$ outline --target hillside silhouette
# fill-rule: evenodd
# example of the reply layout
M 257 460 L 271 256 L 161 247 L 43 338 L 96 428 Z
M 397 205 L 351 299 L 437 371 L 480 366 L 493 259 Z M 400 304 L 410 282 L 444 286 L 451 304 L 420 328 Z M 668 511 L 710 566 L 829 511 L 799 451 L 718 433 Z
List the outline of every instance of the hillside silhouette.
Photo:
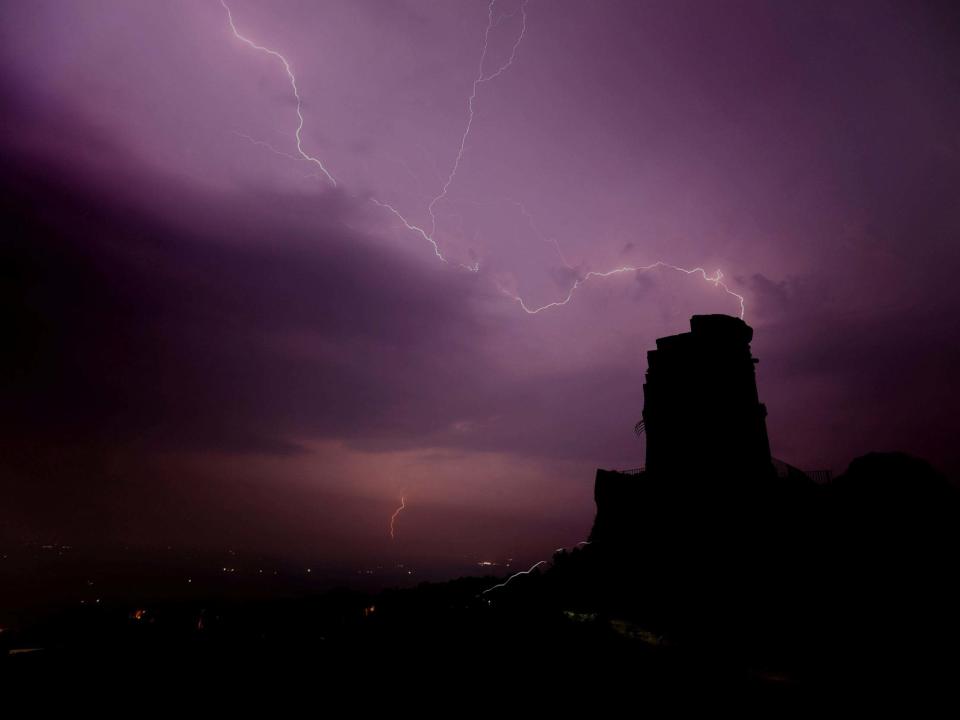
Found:
M 660 339 L 649 357 L 643 418 L 637 429 L 647 435 L 647 466 L 626 472 L 598 470 L 596 480 L 597 514 L 589 545 L 557 559 L 549 574 L 560 605 L 575 606 L 598 616 L 627 619 L 648 632 L 690 649 L 721 654 L 734 664 L 781 669 L 795 681 L 826 682 L 840 678 L 914 675 L 929 679 L 955 671 L 955 647 L 960 635 L 959 594 L 953 570 L 960 559 L 960 492 L 926 462 L 902 453 L 872 453 L 853 460 L 843 475 L 824 483 L 825 473 L 808 474 L 771 458 L 765 424 L 766 408 L 759 402 L 749 346 L 753 331 L 741 320 L 725 316 L 693 316 L 690 333 Z
M 0 636 L 4 651 L 24 646 L 44 647 L 44 653 L 5 657 L 7 668 L 122 661 L 244 664 L 293 660 L 333 676 L 397 674 L 397 657 L 412 652 L 427 658 L 427 672 L 464 682 L 469 672 L 576 673 L 577 682 L 655 690 L 715 687 L 793 691 L 896 679 L 945 685 L 956 676 L 960 597 L 955 580 L 960 554 L 960 492 L 925 461 L 902 453 L 873 453 L 854 459 L 839 477 L 804 472 L 772 458 L 750 350 L 752 329 L 736 317 L 693 316 L 689 333 L 659 339 L 648 355 L 643 418 L 636 429 L 647 438 L 646 466 L 628 471 L 598 470 L 595 481 L 596 519 L 588 542 L 554 554 L 551 563 L 514 578 L 466 578 L 409 589 L 364 593 L 343 590 L 312 597 L 239 601 L 211 597 L 202 603 L 156 603 L 139 615 L 122 606 L 70 611 L 20 632 Z

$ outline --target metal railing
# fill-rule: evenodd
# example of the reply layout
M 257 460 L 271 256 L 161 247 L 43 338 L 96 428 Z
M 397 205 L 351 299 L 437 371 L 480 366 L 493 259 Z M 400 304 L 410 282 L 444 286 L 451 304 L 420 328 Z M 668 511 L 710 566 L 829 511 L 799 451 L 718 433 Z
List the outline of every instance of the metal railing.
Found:
M 797 472 L 801 473 L 817 483 L 824 484 L 832 481 L 832 471 L 827 469 L 811 470 L 801 470 L 792 466 L 774 457 L 773 461 L 778 477 L 782 478 L 786 478 L 790 476 L 791 472 Z

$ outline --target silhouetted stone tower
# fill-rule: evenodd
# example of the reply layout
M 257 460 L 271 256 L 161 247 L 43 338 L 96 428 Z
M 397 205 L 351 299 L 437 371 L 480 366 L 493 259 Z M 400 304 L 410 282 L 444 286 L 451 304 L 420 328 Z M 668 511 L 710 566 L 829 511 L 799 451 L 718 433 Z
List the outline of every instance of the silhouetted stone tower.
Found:
M 656 339 L 656 349 L 649 351 L 644 395 L 643 424 L 646 435 L 646 467 L 639 472 L 597 469 L 595 486 L 596 518 L 590 539 L 607 552 L 629 555 L 642 547 L 649 563 L 651 548 L 661 548 L 656 557 L 685 557 L 688 563 L 703 555 L 709 545 L 715 552 L 745 533 L 768 512 L 759 509 L 780 491 L 771 457 L 766 426 L 766 407 L 759 402 L 755 373 L 756 360 L 751 356 L 752 329 L 741 319 L 725 315 L 696 315 L 690 319 L 691 332 Z
M 643 420 L 646 436 L 646 470 L 648 474 L 667 477 L 708 479 L 715 476 L 754 478 L 770 477 L 774 475 L 765 420 L 767 408 L 759 402 L 754 367 L 758 360 L 752 358 L 750 348 L 753 331 L 742 319 L 724 315 L 695 315 L 690 320 L 691 332 L 657 339 L 657 349 L 649 351 L 644 396 Z

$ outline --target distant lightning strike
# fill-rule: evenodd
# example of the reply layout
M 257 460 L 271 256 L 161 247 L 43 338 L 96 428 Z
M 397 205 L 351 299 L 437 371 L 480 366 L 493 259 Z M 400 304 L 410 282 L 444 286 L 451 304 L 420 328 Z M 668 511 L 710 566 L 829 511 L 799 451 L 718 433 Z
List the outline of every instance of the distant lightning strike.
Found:
M 275 50 L 259 45 L 239 32 L 234 22 L 231 9 L 224 0 L 220 0 L 221 5 L 226 11 L 230 27 L 235 37 L 257 51 L 265 53 L 279 60 L 282 64 L 287 75 L 296 100 L 296 112 L 298 119 L 298 124 L 295 132 L 296 146 L 300 158 L 316 165 L 335 188 L 338 182 L 318 158 L 308 154 L 303 150 L 301 133 L 305 122 L 302 112 L 302 105 L 296 78 L 288 61 L 282 54 Z
M 445 263 L 450 263 L 443 254 L 435 237 L 437 226 L 436 206 L 446 198 L 461 164 L 476 114 L 475 104 L 480 86 L 497 78 L 509 69 L 515 62 L 520 45 L 526 33 L 528 0 L 521 0 L 518 11 L 521 17 L 520 28 L 508 58 L 492 73 L 485 73 L 491 31 L 499 26 L 503 20 L 514 17 L 516 13 L 495 16 L 496 0 L 491 0 L 488 6 L 488 21 L 484 32 L 478 68 L 467 102 L 467 119 L 452 166 L 438 194 L 431 199 L 427 207 L 430 220 L 430 231 L 411 222 L 392 204 L 370 197 L 371 202 L 391 213 L 409 231 L 417 234 L 432 246 L 435 256 Z M 644 272 L 658 268 L 667 268 L 690 275 L 699 274 L 705 280 L 737 299 L 740 309 L 739 317 L 744 318 L 745 301 L 743 296 L 731 290 L 723 280 L 724 274 L 718 269 L 711 277 L 703 268 L 683 268 L 660 260 L 646 266 L 625 266 L 606 271 L 591 271 L 576 279 L 563 299 L 532 307 L 519 295 L 501 287 L 502 292 L 520 305 L 525 313 L 533 315 L 569 304 L 578 288 L 592 278 L 606 278 L 629 272 Z M 253 49 L 271 56 L 280 61 L 288 77 L 296 102 L 297 125 L 295 133 L 297 156 L 279 151 L 270 144 L 239 133 L 235 134 L 280 156 L 307 161 L 317 166 L 334 187 L 338 183 L 320 160 L 304 151 L 302 144 L 302 130 L 305 122 L 298 85 L 289 61 L 280 52 L 258 44 L 239 32 L 226 0 L 219 0 L 226 13 L 233 35 Z M 543 239 L 525 207 L 515 201 L 510 201 L 518 205 L 534 232 Z M 459 267 L 475 273 L 480 272 L 479 262 L 469 265 L 458 263 Z M 553 244 L 564 266 L 572 269 L 563 256 L 557 243 L 553 240 Z
M 396 520 L 401 511 L 405 509 L 405 497 L 401 495 L 401 504 L 394 512 L 391 516 L 389 524 L 389 532 L 391 540 L 395 540 L 395 526 Z
M 460 168 L 476 114 L 476 101 L 480 86 L 497 78 L 507 71 L 515 62 L 520 45 L 526 34 L 528 0 L 522 0 L 518 10 L 520 14 L 520 29 L 508 58 L 491 73 L 485 73 L 491 31 L 499 26 L 503 20 L 514 17 L 516 13 L 495 16 L 496 0 L 491 0 L 488 6 L 488 21 L 484 32 L 478 68 L 467 102 L 467 118 L 454 161 L 438 193 L 432 198 L 427 206 L 430 222 L 429 231 L 411 222 L 392 204 L 370 197 L 371 202 L 390 213 L 402 223 L 407 230 L 417 234 L 432 246 L 435 256 L 444 263 L 449 263 L 435 238 L 437 227 L 436 206 L 446 198 Z M 297 155 L 283 152 L 266 142 L 235 131 L 236 135 L 256 145 L 264 147 L 275 154 L 294 160 L 303 160 L 314 164 L 335 188 L 338 182 L 318 157 L 309 154 L 303 149 L 302 132 L 305 122 L 298 85 L 290 63 L 280 52 L 258 44 L 239 32 L 226 0 L 219 1 L 226 12 L 230 28 L 235 37 L 253 49 L 271 56 L 280 61 L 288 78 L 296 103 L 297 126 L 294 133 Z M 659 268 L 667 268 L 690 275 L 696 274 L 738 300 L 741 320 L 745 311 L 744 297 L 733 291 L 723 281 L 724 274 L 718 269 L 711 277 L 702 267 L 687 269 L 661 261 L 645 266 L 625 266 L 606 271 L 590 271 L 576 279 L 563 299 L 532 308 L 521 296 L 501 287 L 502 292 L 520 305 L 525 313 L 533 315 L 569 304 L 578 288 L 592 278 L 606 278 L 630 272 L 644 272 Z M 518 207 L 532 229 L 541 240 L 547 241 L 522 203 L 509 200 Z M 405 508 L 405 498 L 401 496 L 401 504 L 391 516 L 389 526 L 391 541 L 396 537 L 396 519 Z M 540 561 L 529 569 L 512 575 L 503 583 L 488 589 L 483 594 L 504 586 L 517 576 L 528 574 L 547 561 Z M 565 268 L 573 269 L 564 257 L 556 240 L 550 239 Z M 459 267 L 475 273 L 480 271 L 479 263 L 469 265 L 458 263 Z

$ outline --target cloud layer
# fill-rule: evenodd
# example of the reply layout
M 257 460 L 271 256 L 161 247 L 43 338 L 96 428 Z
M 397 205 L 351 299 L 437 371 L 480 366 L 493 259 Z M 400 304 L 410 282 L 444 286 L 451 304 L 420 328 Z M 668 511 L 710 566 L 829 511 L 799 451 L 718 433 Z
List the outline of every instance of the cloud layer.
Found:
M 462 137 L 488 9 L 484 3 L 231 4 L 243 32 L 290 57 L 303 101 L 303 141 L 339 178 L 336 190 L 294 155 L 295 104 L 281 66 L 234 39 L 219 3 L 137 4 L 31 3 L 2 10 L 4 74 L 2 320 L 9 343 L 2 360 L 4 522 L 12 537 L 61 535 L 219 543 L 226 537 L 286 549 L 307 544 L 328 557 L 386 552 L 385 522 L 402 491 L 411 496 L 404 541 L 409 552 L 505 553 L 574 541 L 590 526 L 592 468 L 640 465 L 643 451 L 630 431 L 641 410 L 645 354 L 657 336 L 684 331 L 693 312 L 736 312 L 736 302 L 701 279 L 663 270 L 586 283 L 564 308 L 529 317 L 500 290 L 505 287 L 539 305 L 560 299 L 586 271 L 655 262 L 723 269 L 733 288 L 745 296 L 774 452 L 796 466 L 841 469 L 855 455 L 873 449 L 915 451 L 957 476 L 958 259 L 960 162 L 956 14 L 938 4 L 901 8 L 849 3 L 816 6 L 532 2 L 514 66 L 478 91 L 474 123 L 450 194 L 437 207 L 437 239 L 451 263 L 438 262 L 430 246 L 369 199 L 376 196 L 424 226 Z M 519 37 L 519 4 L 496 2 L 487 63 L 499 67 Z

